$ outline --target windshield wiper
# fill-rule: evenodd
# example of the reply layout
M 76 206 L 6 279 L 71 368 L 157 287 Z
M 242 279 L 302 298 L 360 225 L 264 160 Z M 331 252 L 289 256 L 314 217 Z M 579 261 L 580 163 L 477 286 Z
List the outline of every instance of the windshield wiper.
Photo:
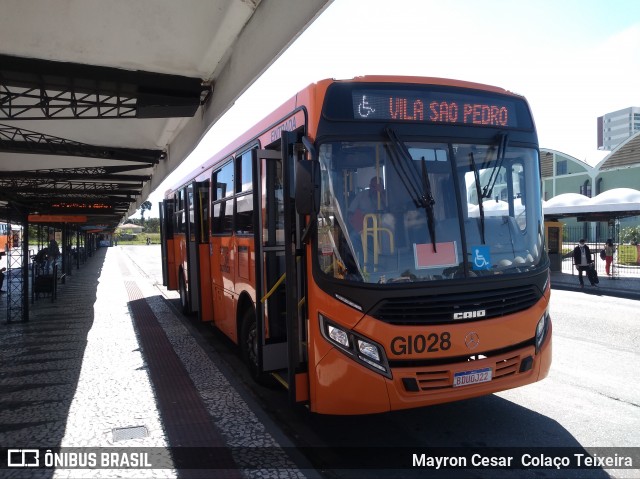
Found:
M 478 199 L 479 213 L 481 228 L 481 236 L 482 244 L 486 244 L 485 239 L 485 223 L 483 201 L 483 195 L 481 190 L 479 174 L 474 158 L 473 152 L 470 152 L 469 154 L 472 170 L 474 174 L 476 191 Z
M 506 155 L 506 151 L 508 142 L 508 134 L 503 133 L 498 135 L 498 148 L 497 159 L 496 164 L 492 170 L 488 181 L 483 190 L 483 198 L 491 198 L 492 192 L 499 175 L 499 172 L 503 162 Z
M 415 205 L 424 208 L 427 216 L 427 224 L 431 239 L 434 252 L 437 252 L 436 243 L 434 210 L 435 200 L 433 196 L 427 170 L 426 159 L 422 156 L 422 174 L 418 175 L 413 159 L 404 142 L 400 139 L 395 131 L 388 126 L 385 131 L 395 148 L 397 154 L 401 161 L 394 161 L 392 164 Z M 421 184 L 418 183 L 418 178 L 421 178 Z M 395 155 L 390 156 L 395 159 Z
M 433 197 L 430 182 L 428 176 L 425 157 L 421 156 L 422 172 L 423 194 L 421 197 L 422 206 L 425 208 L 426 212 L 429 232 L 432 240 L 433 251 L 437 253 L 434 211 L 435 200 Z

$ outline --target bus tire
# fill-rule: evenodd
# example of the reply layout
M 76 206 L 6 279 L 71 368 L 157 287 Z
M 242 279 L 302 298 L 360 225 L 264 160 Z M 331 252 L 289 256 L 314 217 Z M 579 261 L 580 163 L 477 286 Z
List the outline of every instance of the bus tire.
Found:
M 190 307 L 188 293 L 185 280 L 183 275 L 181 272 L 179 275 L 179 286 L 180 302 L 181 310 L 183 314 L 187 315 L 191 313 L 191 309 Z
M 253 380 L 259 384 L 268 386 L 270 377 L 268 374 L 258 372 L 258 352 L 257 323 L 254 310 L 251 308 L 247 308 L 242 316 L 240 335 L 240 349 L 242 360 L 246 365 Z

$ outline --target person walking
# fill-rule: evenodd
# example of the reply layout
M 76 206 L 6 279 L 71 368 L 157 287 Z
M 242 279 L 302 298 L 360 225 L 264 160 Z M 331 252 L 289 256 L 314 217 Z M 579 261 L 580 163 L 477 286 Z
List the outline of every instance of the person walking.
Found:
M 579 274 L 580 287 L 584 289 L 584 283 L 583 274 L 585 271 L 589 273 L 589 269 L 593 267 L 593 258 L 589 247 L 585 243 L 585 239 L 580 239 L 578 245 L 574 249 L 573 256 L 575 265 Z M 592 276 L 587 274 L 589 280 L 592 286 L 596 286 Z
M 605 252 L 605 269 L 607 276 L 612 276 L 611 271 L 611 265 L 613 261 L 613 257 L 615 252 L 615 247 L 611 238 L 607 240 L 604 248 Z

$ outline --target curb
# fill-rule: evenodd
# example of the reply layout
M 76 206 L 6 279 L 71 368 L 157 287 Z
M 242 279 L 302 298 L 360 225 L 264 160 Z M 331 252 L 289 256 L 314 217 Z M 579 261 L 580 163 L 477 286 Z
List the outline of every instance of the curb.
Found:
M 559 283 L 560 284 L 554 284 L 552 280 L 551 289 L 563 290 L 568 291 L 581 292 L 588 294 L 600 296 L 604 295 L 627 299 L 640 300 L 640 292 L 624 290 L 617 290 L 609 288 L 597 287 L 598 288 L 590 287 L 586 287 L 583 289 L 577 286 Z

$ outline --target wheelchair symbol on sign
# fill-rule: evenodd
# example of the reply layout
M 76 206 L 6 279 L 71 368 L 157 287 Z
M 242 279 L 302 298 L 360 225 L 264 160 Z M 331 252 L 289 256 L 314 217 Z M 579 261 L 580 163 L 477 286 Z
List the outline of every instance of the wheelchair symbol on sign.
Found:
M 375 112 L 375 109 L 369 106 L 368 102 L 366 98 L 366 95 L 364 95 L 363 94 L 362 101 L 358 106 L 358 111 L 361 117 L 365 118 L 369 116 L 371 114 Z
M 489 248 L 485 247 L 478 247 L 474 248 L 473 261 L 473 270 L 479 270 L 490 269 L 491 263 L 490 257 Z

